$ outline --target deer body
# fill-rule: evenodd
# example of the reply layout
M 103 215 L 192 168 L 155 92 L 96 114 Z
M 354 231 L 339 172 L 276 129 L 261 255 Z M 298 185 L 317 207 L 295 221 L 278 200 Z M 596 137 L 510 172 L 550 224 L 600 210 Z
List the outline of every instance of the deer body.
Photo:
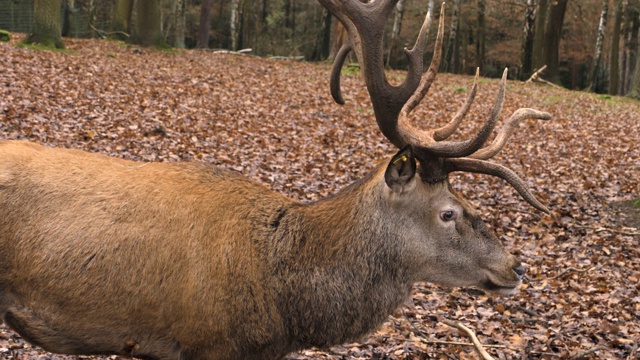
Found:
M 75 354 L 120 354 L 162 359 L 276 358 L 301 347 L 325 346 L 359 338 L 381 323 L 406 297 L 417 276 L 403 258 L 402 229 L 379 229 L 387 211 L 382 196 L 372 197 L 384 184 L 378 167 L 368 178 L 332 198 L 314 204 L 302 205 L 233 173 L 193 163 L 137 163 L 74 150 L 54 149 L 29 143 L 8 141 L 0 143 L 0 307 L 4 319 L 28 340 L 50 351 Z

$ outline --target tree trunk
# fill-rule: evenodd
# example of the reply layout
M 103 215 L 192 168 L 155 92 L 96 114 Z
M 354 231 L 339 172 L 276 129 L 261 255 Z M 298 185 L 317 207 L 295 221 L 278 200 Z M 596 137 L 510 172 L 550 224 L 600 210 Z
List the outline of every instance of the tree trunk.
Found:
M 174 29 L 173 46 L 176 48 L 185 48 L 185 37 L 186 21 L 185 17 L 186 7 L 186 0 L 176 0 L 175 4 L 174 15 Z
M 619 94 L 620 88 L 620 76 L 619 55 L 620 51 L 619 47 L 620 39 L 620 30 L 622 18 L 622 0 L 617 0 L 616 5 L 614 19 L 614 24 L 612 34 L 612 40 L 610 52 L 610 69 L 609 73 L 610 75 L 609 94 L 614 95 Z
M 559 46 L 563 22 L 568 0 L 557 0 L 552 3 L 549 12 L 549 18 L 546 24 L 545 34 L 546 56 L 546 61 L 547 69 L 546 73 L 549 80 L 560 85 L 559 70 Z
M 393 25 L 391 35 L 389 49 L 386 61 L 386 65 L 388 68 L 391 64 L 391 60 L 393 56 L 395 62 L 395 54 L 398 40 L 401 28 L 402 21 L 404 10 L 404 0 L 399 0 L 397 4 L 396 3 L 396 8 Z
M 535 19 L 534 41 L 533 50 L 533 66 L 534 70 L 540 69 L 541 67 L 545 65 L 546 59 L 545 32 L 546 25 L 549 9 L 549 0 L 538 0 L 537 9 Z
M 468 51 L 470 32 L 470 28 L 464 23 L 461 28 L 460 45 L 460 49 L 459 62 L 456 66 L 456 72 L 462 74 L 467 73 L 467 69 L 469 65 L 468 59 L 469 53 L 468 55 Z
M 535 20 L 536 16 L 535 11 L 535 0 L 527 0 L 525 10 L 525 16 L 523 34 L 523 44 L 521 66 L 522 64 L 521 75 L 521 79 L 526 79 L 530 77 L 533 72 L 533 55 L 534 33 Z
M 211 9 L 213 4 L 213 0 L 202 0 L 200 14 L 200 19 L 196 44 L 196 48 L 208 48 L 209 36 L 210 25 L 211 13 Z
M 625 48 L 624 63 L 626 64 L 624 67 L 624 76 L 622 76 L 623 86 L 622 94 L 627 94 L 630 90 L 638 53 L 638 38 L 640 27 L 640 0 L 630 0 L 625 13 Z
M 311 58 L 312 61 L 320 61 L 328 58 L 330 51 L 330 43 L 332 15 L 327 9 L 323 7 L 322 14 L 322 23 L 321 28 L 317 35 L 313 52 Z
M 285 0 L 284 5 L 284 16 L 285 22 L 284 26 L 286 31 L 285 31 L 287 39 L 290 41 L 290 44 L 294 44 L 295 26 L 295 2 L 291 0 Z
M 591 72 L 590 77 L 590 83 L 589 90 L 597 92 L 602 88 L 599 77 L 601 61 L 602 50 L 604 39 L 605 32 L 608 13 L 608 0 L 603 0 L 601 13 L 598 30 L 596 41 L 595 50 Z
M 74 18 L 73 13 L 77 12 L 77 9 L 75 7 L 75 0 L 64 0 L 63 2 L 64 12 L 61 35 L 65 37 L 70 37 L 74 36 L 72 28 L 75 26 L 73 26 Z
M 231 45 L 231 49 L 235 52 L 238 48 L 239 30 L 239 6 L 240 0 L 231 0 L 231 14 L 230 25 Z
M 627 96 L 640 100 L 640 56 L 637 56 L 637 61 L 635 65 L 635 69 L 634 74 L 631 85 L 631 88 Z
M 112 36 L 117 39 L 125 41 L 129 38 L 124 34 L 130 34 L 130 23 L 133 10 L 133 0 L 116 0 L 114 9 L 114 13 L 113 20 L 111 28 L 114 33 Z
M 431 14 L 432 19 L 435 19 L 434 10 L 433 12 L 434 6 L 434 0 L 429 0 L 427 9 L 427 13 L 430 14 Z M 429 31 L 431 29 L 426 29 L 425 39 L 428 39 Z
M 441 70 L 447 72 L 454 72 L 454 64 L 453 64 L 455 57 L 459 55 L 457 49 L 458 41 L 459 37 L 458 32 L 459 22 L 460 4 L 460 0 L 453 0 L 454 7 L 452 17 L 452 21 L 449 36 L 446 47 L 444 59 L 442 63 Z
M 32 31 L 24 41 L 29 44 L 33 43 L 42 45 L 46 47 L 55 48 L 65 48 L 61 36 L 61 0 L 35 0 L 34 5 L 34 13 L 32 23 Z
M 158 0 L 136 0 L 136 34 L 134 42 L 140 45 L 148 46 L 166 47 L 161 29 L 161 14 Z
M 486 0 L 477 0 L 477 18 L 478 26 L 476 44 L 476 67 L 480 69 L 480 73 L 484 74 L 484 70 L 485 53 L 486 23 L 485 18 Z

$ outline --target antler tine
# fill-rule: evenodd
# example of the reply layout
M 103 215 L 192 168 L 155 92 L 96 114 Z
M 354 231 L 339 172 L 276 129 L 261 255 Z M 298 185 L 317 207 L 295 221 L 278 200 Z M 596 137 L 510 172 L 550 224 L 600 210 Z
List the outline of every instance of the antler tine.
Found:
M 347 56 L 353 49 L 353 48 L 350 42 L 346 42 L 340 49 L 336 55 L 332 69 L 330 77 L 330 91 L 333 98 L 335 102 L 341 105 L 345 104 L 344 97 L 343 99 L 340 84 L 340 80 L 341 70 L 345 60 Z
M 468 112 L 475 98 L 477 91 L 477 82 L 479 75 L 479 68 L 477 68 L 473 84 L 466 101 L 449 123 L 442 127 L 437 129 L 433 133 L 433 137 L 435 141 L 441 141 L 446 139 L 453 134 L 461 122 Z
M 432 12 L 432 8 L 429 8 L 426 15 L 414 45 L 410 50 L 405 47 L 403 50 L 405 54 L 408 58 L 410 67 L 416 64 L 422 64 L 426 45 L 426 38 L 429 27 L 430 28 L 433 16 Z M 443 13 L 444 7 L 441 10 L 441 20 L 443 17 Z M 439 56 L 437 61 L 439 62 Z
M 418 105 L 425 96 L 436 77 L 441 61 L 442 48 L 444 37 L 444 18 L 445 4 L 443 3 L 441 7 L 436 40 L 434 47 L 434 53 L 428 70 L 422 75 L 418 87 L 409 99 L 404 105 L 401 110 L 398 122 L 401 134 L 408 133 L 420 132 L 411 126 L 407 121 L 408 116 L 413 109 Z M 410 58 L 419 52 L 420 58 L 423 56 L 422 51 L 417 50 L 422 50 L 421 39 L 427 32 L 422 30 L 431 23 L 431 13 L 428 12 L 415 45 L 413 49 L 404 51 Z
M 491 158 L 501 151 L 509 137 L 512 135 L 516 128 L 522 120 L 529 119 L 550 120 L 551 116 L 549 113 L 543 112 L 533 109 L 526 108 L 522 108 L 515 111 L 509 119 L 505 123 L 499 131 L 494 140 L 490 145 L 479 150 L 469 156 L 471 158 L 485 160 Z
M 469 156 L 482 147 L 489 137 L 496 125 L 504 102 L 507 73 L 507 69 L 505 69 L 501 80 L 497 98 L 488 120 L 485 123 L 476 136 L 468 140 L 462 141 L 443 141 L 437 142 L 433 139 L 428 143 L 424 145 L 418 142 L 415 146 L 419 152 L 428 154 L 432 156 L 443 157 L 448 158 Z
M 530 192 L 522 179 L 513 171 L 501 165 L 478 159 L 464 158 L 457 158 L 453 159 L 446 159 L 445 162 L 447 172 L 458 171 L 480 173 L 487 174 L 501 178 L 508 182 L 527 202 L 537 209 L 546 213 L 549 213 L 548 208 L 535 198 L 535 196 Z

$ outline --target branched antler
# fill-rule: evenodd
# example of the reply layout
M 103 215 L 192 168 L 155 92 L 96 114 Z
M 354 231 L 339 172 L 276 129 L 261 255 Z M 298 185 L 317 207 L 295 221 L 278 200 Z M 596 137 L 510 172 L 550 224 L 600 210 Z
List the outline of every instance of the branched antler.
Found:
M 437 129 L 423 130 L 415 128 L 409 121 L 410 114 L 426 95 L 435 78 L 440 64 L 444 34 L 444 3 L 441 8 L 436 41 L 432 61 L 427 71 L 423 73 L 423 62 L 427 30 L 431 24 L 432 14 L 428 11 L 413 49 L 403 49 L 409 64 L 406 78 L 402 84 L 394 86 L 388 82 L 384 72 L 383 51 L 383 34 L 386 22 L 398 0 L 377 0 L 367 3 L 356 0 L 318 0 L 343 23 L 349 35 L 348 39 L 339 52 L 335 60 L 331 77 L 331 94 L 337 103 L 344 104 L 340 88 L 340 71 L 349 52 L 354 51 L 358 57 L 380 131 L 399 149 L 410 143 L 423 169 L 422 176 L 426 181 L 437 182 L 446 179 L 446 174 L 453 171 L 464 171 L 488 174 L 502 178 L 515 188 L 524 199 L 539 210 L 548 212 L 547 208 L 533 196 L 524 182 L 512 171 L 504 166 L 486 161 L 494 156 L 501 150 L 520 122 L 525 119 L 536 119 L 547 120 L 551 118 L 551 114 L 531 109 L 518 109 L 504 124 L 491 144 L 484 146 L 498 122 L 504 101 L 507 75 L 507 68 L 503 74 L 495 103 L 486 121 L 478 132 L 471 139 L 460 141 L 447 140 L 455 131 L 473 103 L 477 89 L 478 70 L 469 95 L 462 107 L 447 124 Z

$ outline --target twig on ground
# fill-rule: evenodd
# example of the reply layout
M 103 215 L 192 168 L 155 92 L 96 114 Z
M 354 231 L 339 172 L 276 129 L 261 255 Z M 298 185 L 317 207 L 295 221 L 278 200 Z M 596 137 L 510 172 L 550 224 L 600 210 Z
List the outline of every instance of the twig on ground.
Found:
M 532 74 L 532 76 L 524 83 L 529 83 L 533 81 L 535 81 L 543 83 L 559 89 L 563 89 L 562 87 L 555 84 L 544 79 L 543 79 L 539 76 L 541 72 L 543 72 L 546 68 L 546 64 Z
M 252 48 L 247 48 L 236 51 L 228 50 L 203 49 L 198 49 L 201 50 L 209 51 L 215 54 L 224 54 L 243 55 L 250 55 L 249 53 L 253 51 Z
M 543 65 L 540 69 L 536 70 L 526 82 L 527 83 L 533 82 L 532 81 L 537 79 L 540 73 L 544 71 L 546 69 L 547 65 Z
M 623 230 L 619 230 L 608 228 L 602 227 L 598 227 L 583 225 L 575 225 L 578 227 L 588 229 L 592 229 L 596 233 L 607 231 L 621 235 L 630 236 L 640 236 L 640 232 L 629 231 L 625 231 L 625 229 L 633 230 L 633 228 L 623 228 Z
M 278 60 L 287 60 L 300 61 L 304 61 L 304 56 L 270 56 L 269 59 Z
M 95 28 L 91 23 L 90 26 L 101 38 L 106 38 L 109 36 L 118 34 L 126 37 L 129 38 L 130 36 L 128 33 L 120 31 L 117 31 L 109 32 Z
M 587 272 L 595 268 L 596 268 L 596 266 L 592 266 L 592 267 L 585 269 L 580 269 L 572 267 L 567 268 L 562 271 L 555 276 L 545 279 L 548 280 L 554 280 L 559 278 L 563 276 L 569 272 L 572 271 L 580 273 Z
M 445 319 L 442 319 L 441 322 L 447 325 L 458 329 L 464 332 L 472 341 L 475 348 L 482 357 L 483 359 L 488 360 L 494 360 L 494 358 L 489 354 L 485 350 L 473 331 L 468 328 L 462 324 Z
M 589 355 L 598 351 L 602 349 L 601 347 L 595 347 L 577 354 L 569 359 L 574 360 L 579 360 L 583 359 Z
M 638 349 L 638 342 L 635 342 L 630 354 L 626 358 L 625 360 L 629 360 L 636 359 L 636 355 L 638 355 L 637 351 Z
M 467 346 L 477 346 L 473 343 L 459 342 L 452 341 L 432 340 L 424 339 L 420 337 L 419 339 L 422 343 L 430 345 L 444 345 Z M 407 316 L 405 312 L 404 307 L 402 310 L 404 318 L 406 319 L 416 335 L 421 336 L 426 335 L 418 329 L 415 325 Z M 497 348 L 509 348 L 505 345 L 494 344 L 492 345 L 484 345 L 484 347 Z
M 431 345 L 445 345 L 466 346 L 476 346 L 476 345 L 472 343 L 460 342 L 451 341 L 433 340 L 420 339 L 420 342 Z M 493 344 L 489 344 L 487 345 L 483 345 L 484 347 L 493 348 L 507 348 L 509 347 L 505 345 Z

